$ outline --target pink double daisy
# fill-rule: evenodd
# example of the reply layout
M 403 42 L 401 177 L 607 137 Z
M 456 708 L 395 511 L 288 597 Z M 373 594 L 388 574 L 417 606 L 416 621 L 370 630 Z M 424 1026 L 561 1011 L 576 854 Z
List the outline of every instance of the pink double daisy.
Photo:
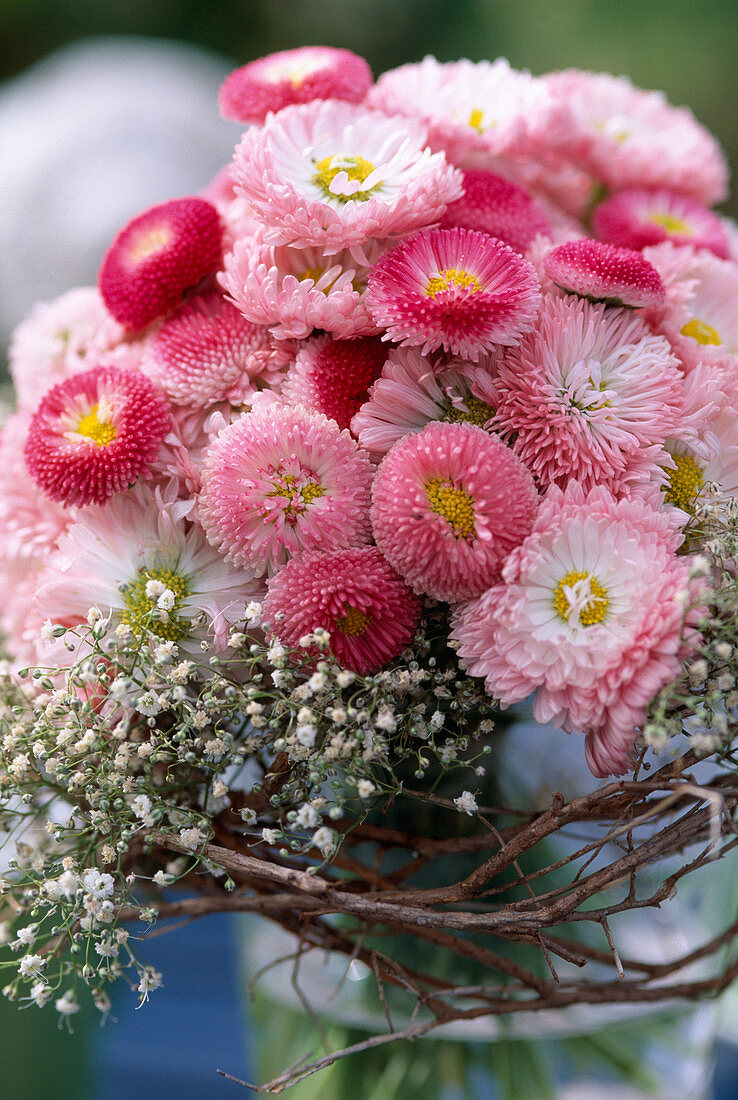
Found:
M 191 298 L 165 321 L 151 341 L 143 366 L 144 370 L 176 404 L 204 407 L 226 399 L 240 405 L 260 387 L 275 383 L 279 377 L 273 344 L 268 330 L 247 320 L 237 308 L 216 292 Z
M 592 301 L 635 308 L 660 306 L 665 300 L 665 288 L 657 271 L 638 251 L 584 238 L 559 245 L 544 256 L 544 270 L 547 277 L 561 289 Z
M 275 572 L 293 555 L 303 550 L 328 550 L 360 545 L 370 541 L 369 498 L 372 475 L 372 464 L 347 431 L 322 414 L 298 407 L 270 403 L 260 405 L 223 430 L 207 451 L 202 476 L 203 488 L 199 498 L 200 520 L 209 540 L 226 558 L 254 577 Z
M 290 105 L 325 99 L 337 99 L 355 103 L 361 102 L 372 83 L 372 75 L 368 63 L 362 58 L 348 50 L 322 46 L 308 46 L 269 54 L 233 71 L 222 84 L 219 94 L 219 107 L 223 117 L 247 124 L 262 124 L 270 111 L 276 112 Z
M 460 174 L 447 163 L 443 155 L 426 149 L 424 129 L 410 120 L 401 124 L 380 112 L 331 99 L 288 108 L 268 118 L 263 128 L 249 130 L 235 151 L 234 176 L 253 213 L 264 224 L 267 243 L 320 247 L 327 257 L 352 247 L 361 260 L 360 247 L 368 240 L 403 236 L 437 221 L 447 204 L 461 195 Z
M 285 645 L 297 647 L 301 638 L 319 627 L 331 633 L 330 648 L 341 666 L 365 675 L 377 670 L 399 654 L 412 640 L 420 617 L 420 603 L 376 547 L 366 546 L 322 553 L 314 552 L 292 557 L 268 583 L 268 591 L 263 607 L 263 620 Z
M 30 424 L 24 452 L 29 473 L 48 496 L 67 505 L 103 504 L 109 497 L 126 489 L 148 470 L 157 455 L 170 424 L 169 405 L 155 386 L 142 374 L 103 366 L 75 375 L 52 388 L 42 401 Z
M 309 337 L 315 328 L 331 333 L 340 339 L 377 332 L 377 328 L 366 305 L 366 283 L 369 267 L 354 260 L 346 250 L 326 258 L 321 248 L 297 248 L 264 244 L 260 235 L 255 237 L 239 237 L 226 257 L 219 281 L 231 300 L 250 321 L 270 328 L 277 339 Z M 365 249 L 368 259 L 376 258 L 378 247 L 370 244 Z
M 375 541 L 392 566 L 415 592 L 453 603 L 479 593 L 496 580 L 505 557 L 530 531 L 538 502 L 533 482 L 523 465 L 498 438 L 471 424 L 432 422 L 416 434 L 409 435 L 396 444 L 380 464 L 373 484 L 371 518 Z
M 675 244 L 708 249 L 720 258 L 728 258 L 729 252 L 728 236 L 720 218 L 694 199 L 667 188 L 650 189 L 636 188 L 621 191 L 602 202 L 593 212 L 592 225 L 596 236 L 615 245 L 639 250 L 668 240 Z
M 500 399 L 495 424 L 542 487 L 575 479 L 588 487 L 596 484 L 617 485 L 643 448 L 662 444 L 680 421 L 683 382 L 679 366 L 666 339 L 651 334 L 642 320 L 629 311 L 593 304 L 583 300 L 546 298 L 537 327 L 518 347 L 508 352 L 498 365 Z
M 480 169 L 467 168 L 463 173 L 464 195 L 449 205 L 441 223 L 443 228 L 461 227 L 482 231 L 501 240 L 522 255 L 537 234 L 551 235 L 551 227 L 548 218 L 539 204 L 523 187 L 491 172 Z
M 369 276 L 368 304 L 376 323 L 387 330 L 385 338 L 407 346 L 419 346 L 423 354 L 439 349 L 472 361 L 499 345 L 515 345 L 534 323 L 540 306 L 539 284 L 531 265 L 504 243 L 475 230 L 454 228 L 429 230 L 403 242 L 381 257 Z
M 281 388 L 281 395 L 290 404 L 299 404 L 323 414 L 336 422 L 340 428 L 348 428 L 354 415 L 367 397 L 369 387 L 379 375 L 387 357 L 387 348 L 379 339 L 370 337 L 351 340 L 334 340 L 327 336 L 318 336 L 302 344 Z
M 619 774 L 630 768 L 637 729 L 643 723 L 646 707 L 659 690 L 678 675 L 695 631 L 685 630 L 685 607 L 698 600 L 699 588 L 690 578 L 689 560 L 675 556 L 680 536 L 671 518 L 641 501 L 616 501 L 604 486 L 586 492 L 574 481 L 563 491 L 550 489 L 541 506 L 530 536 L 507 558 L 501 583 L 455 610 L 451 635 L 470 674 L 484 678 L 487 691 L 505 707 L 537 691 L 534 709 L 536 720 L 586 735 L 587 762 L 595 775 Z M 696 612 L 687 613 L 687 624 L 696 620 Z

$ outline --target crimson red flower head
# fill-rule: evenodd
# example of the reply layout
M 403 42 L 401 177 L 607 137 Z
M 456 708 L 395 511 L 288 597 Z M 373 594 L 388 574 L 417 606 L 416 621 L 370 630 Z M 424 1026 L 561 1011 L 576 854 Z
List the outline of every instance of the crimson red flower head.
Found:
M 142 374 L 109 366 L 99 366 L 91 370 L 75 375 L 52 388 L 43 399 L 31 422 L 25 446 L 25 459 L 30 474 L 47 496 L 68 505 L 102 504 L 113 495 L 126 489 L 144 473 L 156 457 L 170 423 L 168 404 L 153 384 Z
M 658 306 L 665 301 L 665 287 L 656 269 L 637 251 L 585 238 L 564 243 L 547 253 L 544 260 L 545 274 L 561 289 L 592 301 L 633 308 Z
M 114 318 L 131 330 L 138 331 L 179 303 L 185 291 L 196 285 L 207 275 L 217 271 L 222 257 L 222 226 L 217 210 L 209 201 L 195 197 L 186 197 L 169 201 L 150 208 L 132 219 L 116 236 L 103 259 L 98 278 L 99 289 L 106 306 Z

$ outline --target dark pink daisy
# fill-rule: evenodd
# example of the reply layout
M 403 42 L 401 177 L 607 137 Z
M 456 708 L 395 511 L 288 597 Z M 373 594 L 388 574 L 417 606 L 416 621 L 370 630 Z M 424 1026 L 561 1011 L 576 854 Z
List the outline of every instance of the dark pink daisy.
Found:
M 367 398 L 369 387 L 380 375 L 387 356 L 387 347 L 377 338 L 361 338 L 353 340 L 334 340 L 327 336 L 320 336 L 304 342 L 297 354 L 294 366 L 288 374 L 281 392 L 293 404 L 302 404 L 323 414 L 333 420 L 342 428 L 348 428 L 352 418 Z
M 126 489 L 147 470 L 156 457 L 171 422 L 166 400 L 146 377 L 138 373 L 107 366 L 77 374 L 52 388 L 42 401 L 30 424 L 24 452 L 28 470 L 41 489 L 51 498 L 67 505 L 103 504 L 108 498 Z
M 409 238 L 381 257 L 370 274 L 367 301 L 376 323 L 387 330 L 385 337 L 406 346 L 420 346 L 423 355 L 440 348 L 476 363 L 482 353 L 499 345 L 515 345 L 534 323 L 540 306 L 540 288 L 532 265 L 503 243 L 482 232 L 460 228 L 430 230 Z
M 297 647 L 300 638 L 319 627 L 330 632 L 332 651 L 341 666 L 365 675 L 377 670 L 398 655 L 412 641 L 420 616 L 420 603 L 375 546 L 367 546 L 323 553 L 313 552 L 294 557 L 270 580 L 264 606 L 264 621 L 285 645 Z
M 663 188 L 658 189 L 636 188 L 619 192 L 599 205 L 593 213 L 592 223 L 595 234 L 602 240 L 616 245 L 639 250 L 668 240 L 675 244 L 708 249 L 720 258 L 728 259 L 730 250 L 729 240 L 722 223 L 718 217 L 694 198 Z
M 373 484 L 371 518 L 375 541 L 392 566 L 415 592 L 454 603 L 478 595 L 499 579 L 501 567 L 509 552 L 524 539 L 532 527 L 538 500 L 531 475 L 500 439 L 469 423 L 431 422 L 418 433 L 406 436 L 391 449 L 379 467 Z
M 269 111 L 276 112 L 287 106 L 317 99 L 336 99 L 356 103 L 361 102 L 372 84 L 372 75 L 368 64 L 364 59 L 348 50 L 322 46 L 310 46 L 273 53 L 232 71 L 221 86 L 218 103 L 221 114 L 226 118 L 246 124 L 258 125 L 264 122 Z
M 548 252 L 544 259 L 544 271 L 554 284 L 565 291 L 592 301 L 627 307 L 653 307 L 663 304 L 665 297 L 665 287 L 658 272 L 639 252 L 586 238 L 564 243 Z
M 269 330 L 248 321 L 237 308 L 217 293 L 213 292 L 189 299 L 161 327 L 154 338 L 143 368 L 176 404 L 204 407 L 223 400 L 230 400 L 235 404 L 241 404 L 258 388 L 276 380 L 279 373 L 275 368 L 275 351 Z
M 501 240 L 517 252 L 523 254 L 538 233 L 551 235 L 551 227 L 548 218 L 540 206 L 524 188 L 491 172 L 479 169 L 468 169 L 463 171 L 464 195 L 449 205 L 441 222 L 442 228 L 463 227 L 481 231 Z
M 222 225 L 216 207 L 202 198 L 186 197 L 152 207 L 130 221 L 116 236 L 103 259 L 98 278 L 99 289 L 106 306 L 113 317 L 130 330 L 140 330 L 181 302 L 184 292 L 195 286 L 207 275 L 216 271 L 222 259 Z

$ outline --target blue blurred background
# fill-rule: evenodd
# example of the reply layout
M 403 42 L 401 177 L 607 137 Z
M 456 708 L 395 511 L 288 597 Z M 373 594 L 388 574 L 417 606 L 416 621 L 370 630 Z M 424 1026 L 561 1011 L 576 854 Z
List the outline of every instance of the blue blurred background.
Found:
M 738 164 L 737 70 L 738 8 L 734 0 L 704 2 L 568 0 L 283 0 L 21 0 L 0 0 L 0 348 L 32 302 L 94 280 L 102 252 L 121 223 L 152 203 L 200 189 L 229 158 L 239 128 L 220 119 L 215 102 L 219 83 L 231 68 L 270 51 L 314 43 L 346 47 L 366 57 L 375 72 L 434 53 L 439 59 L 507 57 L 514 66 L 539 72 L 571 66 L 628 75 L 638 85 L 663 89 L 674 104 L 686 103 L 723 143 L 732 164 Z M 75 1018 L 72 1038 L 58 1031 L 53 1011 L 18 1010 L 0 999 L 0 1026 L 4 1057 L 2 1096 L 27 1100 L 104 1100 L 245 1095 L 243 1089 L 215 1075 L 219 1067 L 240 1077 L 251 1076 L 236 981 L 235 935 L 227 917 L 215 917 L 150 941 L 146 958 L 164 972 L 165 986 L 138 1012 L 134 996 L 122 985 L 111 1019 L 103 1030 L 86 1011 Z M 716 1095 L 737 1096 L 735 1065 L 726 1046 L 719 1067 Z M 738 205 L 733 197 L 724 209 L 736 217 Z

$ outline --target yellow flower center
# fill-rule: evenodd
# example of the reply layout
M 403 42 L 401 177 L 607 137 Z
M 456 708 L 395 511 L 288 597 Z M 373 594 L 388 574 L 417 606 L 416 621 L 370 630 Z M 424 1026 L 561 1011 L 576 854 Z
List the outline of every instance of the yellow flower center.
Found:
M 439 271 L 438 275 L 431 277 L 426 287 L 426 294 L 434 299 L 438 294 L 452 289 L 456 290 L 461 289 L 465 290 L 472 294 L 479 292 L 483 289 L 477 277 L 464 269 L 450 268 Z
M 188 579 L 173 569 L 155 568 L 139 570 L 137 577 L 129 584 L 122 587 L 123 601 L 126 609 L 121 616 L 122 622 L 127 624 L 137 633 L 147 630 L 156 636 L 165 640 L 178 641 L 188 634 L 191 626 L 190 620 L 176 613 L 191 590 Z M 157 596 L 147 596 L 146 591 L 147 584 L 151 581 L 158 581 L 174 595 L 174 606 L 165 612 L 157 607 Z
M 116 439 L 117 432 L 115 427 L 108 419 L 98 419 L 99 405 L 95 405 L 88 414 L 81 418 L 76 430 L 77 434 L 93 440 L 99 446 L 106 446 Z
M 689 454 L 673 454 L 672 457 L 676 465 L 676 469 L 668 471 L 668 486 L 665 491 L 665 501 L 687 512 L 691 512 L 694 500 L 699 494 L 704 484 L 703 469 L 693 456 Z
M 368 628 L 369 620 L 368 616 L 361 610 L 348 604 L 345 609 L 345 614 L 338 618 L 336 624 L 338 630 L 342 633 L 354 636 L 364 634 Z
M 164 250 L 171 244 L 171 231 L 166 225 L 155 225 L 145 229 L 138 235 L 134 241 L 130 242 L 127 255 L 132 264 L 137 264 Z
M 699 345 L 712 345 L 719 346 L 722 342 L 719 332 L 712 326 L 708 323 L 697 318 L 693 318 L 683 326 L 681 330 L 681 334 L 693 338 Z
M 432 478 L 424 484 L 432 512 L 443 516 L 451 527 L 456 538 L 472 539 L 476 537 L 474 517 L 474 500 L 465 490 L 439 478 Z
M 482 125 L 484 114 L 483 110 L 475 107 L 471 112 L 468 124 L 470 128 L 475 129 L 480 135 L 483 131 L 483 127 Z
M 662 227 L 669 234 L 676 234 L 684 237 L 688 237 L 692 236 L 692 229 L 685 221 L 670 214 L 654 212 L 650 217 L 651 222 Z
M 604 621 L 610 602 L 606 589 L 593 575 L 584 571 L 572 570 L 560 580 L 553 592 L 553 606 L 560 620 L 571 625 L 591 626 Z
M 315 162 L 316 173 L 312 178 L 314 183 L 323 190 L 327 197 L 344 203 L 350 200 L 365 201 L 379 185 L 368 188 L 349 188 L 346 193 L 341 193 L 339 186 L 334 190 L 334 180 L 339 173 L 345 173 L 349 181 L 363 183 L 375 169 L 374 165 L 363 157 L 336 154 Z
M 442 419 L 446 422 L 456 423 L 461 422 L 467 422 L 482 427 L 495 415 L 495 409 L 474 395 L 469 394 L 463 397 L 463 404 L 455 405 L 448 399 Z
M 301 515 L 314 500 L 324 495 L 324 490 L 319 481 L 310 474 L 303 472 L 299 474 L 288 474 L 278 471 L 273 482 L 274 490 L 269 496 L 280 496 L 290 501 L 284 511 L 285 518 L 291 523 L 296 522 L 297 516 Z

